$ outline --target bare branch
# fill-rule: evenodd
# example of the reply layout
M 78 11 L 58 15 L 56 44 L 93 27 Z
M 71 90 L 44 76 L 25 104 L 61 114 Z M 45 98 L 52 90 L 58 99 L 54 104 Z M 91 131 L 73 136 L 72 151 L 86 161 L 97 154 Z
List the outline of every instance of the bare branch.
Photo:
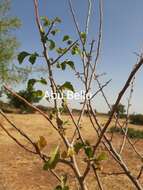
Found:
M 87 15 L 86 24 L 85 31 L 86 35 L 88 35 L 89 27 L 90 20 L 92 7 L 92 0 L 88 0 L 88 11 Z
M 96 169 L 94 165 L 92 165 L 92 168 L 94 172 L 95 176 L 97 180 L 98 185 L 100 190 L 104 190 L 101 182 Z
M 143 165 L 140 170 L 139 175 L 137 177 L 138 181 L 139 180 L 143 172 Z
M 143 59 L 141 59 L 138 64 L 136 64 L 134 68 L 131 72 L 124 86 L 120 92 L 116 101 L 114 105 L 114 107 L 112 111 L 111 112 L 110 116 L 103 129 L 101 133 L 100 137 L 97 142 L 96 147 L 97 148 L 100 143 L 102 138 L 103 138 L 104 134 L 106 131 L 109 125 L 110 124 L 116 110 L 119 103 L 121 99 L 128 87 L 129 87 L 130 83 L 134 77 L 137 72 L 143 64 Z
M 56 127 L 49 118 L 47 114 L 46 114 L 41 110 L 27 101 L 27 100 L 19 95 L 15 92 L 13 92 L 10 88 L 5 85 L 4 84 L 4 88 L 14 96 L 21 100 L 27 105 L 31 108 L 35 110 L 39 113 L 45 118 L 46 118 L 55 130 L 57 131 L 57 128 Z
M 0 123 L 0 126 L 10 138 L 16 142 L 16 144 L 17 144 L 25 150 L 31 153 L 36 154 L 38 153 L 36 152 L 35 152 L 29 149 L 19 142 L 15 137 L 11 135 L 5 127 Z

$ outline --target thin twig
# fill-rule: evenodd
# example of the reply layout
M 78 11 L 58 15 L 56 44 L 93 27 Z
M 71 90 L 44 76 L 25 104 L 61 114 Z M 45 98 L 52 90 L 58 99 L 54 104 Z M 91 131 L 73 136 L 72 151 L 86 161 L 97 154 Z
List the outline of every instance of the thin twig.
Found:
M 127 109 L 126 120 L 124 126 L 125 124 L 124 130 L 125 132 L 123 136 L 123 140 L 120 146 L 119 154 L 122 154 L 126 141 L 128 133 L 128 129 L 129 115 L 129 110 L 131 106 L 131 101 L 133 92 L 134 86 L 135 77 L 134 76 L 132 83 L 131 82 L 131 87 L 129 96 Z
M 97 180 L 98 185 L 100 190 L 104 190 L 101 182 L 96 169 L 94 165 L 92 165 L 92 168 L 94 172 L 94 174 Z

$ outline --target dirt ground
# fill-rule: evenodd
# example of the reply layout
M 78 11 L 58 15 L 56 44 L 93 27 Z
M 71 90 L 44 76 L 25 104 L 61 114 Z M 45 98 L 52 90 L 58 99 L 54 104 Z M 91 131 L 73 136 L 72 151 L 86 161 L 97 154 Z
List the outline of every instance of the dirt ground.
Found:
M 42 170 L 43 163 L 38 157 L 27 152 L 21 148 L 12 140 L 0 129 L 0 190 L 54 190 L 54 188 L 58 182 L 50 173 Z M 38 140 L 39 136 L 43 136 L 47 139 L 48 143 L 43 152 L 49 152 L 54 145 L 58 144 L 62 146 L 61 140 L 56 132 L 52 129 L 47 121 L 43 117 L 38 114 L 19 115 L 13 114 L 9 114 L 8 116 L 11 120 L 15 122 L 17 126 L 28 134 L 34 141 Z M 105 190 L 135 190 L 136 188 L 132 185 L 130 181 L 125 175 L 115 176 L 108 176 L 101 174 L 99 170 L 99 175 L 102 175 L 102 180 Z M 141 162 L 136 154 L 132 150 L 129 144 L 127 142 L 125 149 L 123 152 L 123 158 L 127 165 L 132 171 L 134 175 L 137 175 L 140 167 L 141 166 Z M 90 138 L 91 143 L 95 143 L 97 138 L 94 131 L 90 125 L 89 120 L 85 117 L 83 121 L 83 126 L 81 130 L 86 139 Z M 121 171 L 117 164 L 109 157 L 109 159 L 103 163 L 103 172 L 116 172 Z M 72 187 L 72 190 L 76 190 L 76 183 L 73 174 L 65 166 L 59 164 L 58 168 L 56 170 L 57 174 L 62 174 L 66 170 L 69 174 L 69 182 Z M 22 142 L 26 145 L 29 146 L 25 140 L 19 135 L 15 131 L 6 121 L 2 121 L 10 132 Z M 89 190 L 98 190 L 98 186 L 96 189 L 96 181 L 91 173 L 87 180 L 88 184 Z M 143 153 L 143 139 L 136 143 L 137 148 L 142 155 Z M 114 139 L 114 146 L 118 148 L 120 145 L 120 141 L 122 137 L 116 135 Z M 72 124 L 66 127 L 68 128 L 66 132 L 69 137 L 70 137 L 73 130 L 73 126 Z M 106 117 L 100 117 L 100 122 L 104 123 L 106 121 Z M 143 126 L 135 126 L 131 125 L 130 127 L 137 128 L 143 130 Z M 80 165 L 81 172 L 83 169 L 84 165 L 81 160 Z M 140 181 L 143 186 L 143 175 Z M 67 116 L 64 117 L 67 119 Z

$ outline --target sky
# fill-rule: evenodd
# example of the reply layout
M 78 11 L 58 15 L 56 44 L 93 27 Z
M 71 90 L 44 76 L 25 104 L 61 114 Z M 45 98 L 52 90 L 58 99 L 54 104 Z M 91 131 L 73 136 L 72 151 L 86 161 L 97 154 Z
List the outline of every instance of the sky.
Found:
M 100 73 L 106 72 L 106 76 L 102 77 L 102 81 L 105 82 L 109 79 L 113 79 L 109 86 L 105 88 L 105 92 L 110 103 L 110 104 L 114 104 L 118 94 L 121 89 L 134 65 L 137 61 L 138 56 L 134 53 L 140 53 L 143 45 L 143 26 L 142 22 L 143 18 L 143 13 L 142 9 L 143 5 L 143 0 L 103 0 L 103 10 L 104 14 L 103 29 L 103 37 L 101 57 L 97 70 Z M 12 6 L 10 15 L 17 16 L 22 20 L 22 27 L 18 30 L 14 32 L 21 44 L 19 50 L 19 51 L 23 51 L 33 52 L 37 51 L 40 52 L 42 51 L 41 46 L 39 43 L 39 34 L 35 22 L 33 4 L 33 0 L 27 0 L 23 1 L 17 0 L 12 0 Z M 62 30 L 62 35 L 69 34 L 75 39 L 77 39 L 77 37 L 70 11 L 69 12 L 68 0 L 40 0 L 39 3 L 41 16 L 48 16 L 48 18 L 52 18 L 56 16 L 60 17 L 62 20 L 62 24 L 58 27 Z M 131 112 L 139 113 L 143 113 L 143 69 L 141 69 L 136 77 L 134 92 L 133 94 Z M 84 30 L 84 22 L 86 14 L 87 8 L 87 0 L 73 0 L 73 4 L 75 8 L 78 20 L 80 24 L 81 31 Z M 89 34 L 89 39 L 97 38 L 97 33 L 99 22 L 98 11 L 98 0 L 93 0 L 92 21 L 91 19 Z M 73 81 L 73 85 L 78 89 L 82 89 L 81 83 L 76 80 L 71 72 L 67 71 L 66 73 L 56 72 L 56 80 L 60 83 L 66 80 Z M 100 93 L 95 99 L 94 104 L 95 108 L 97 108 L 97 111 L 103 112 L 108 111 L 108 109 Z M 127 92 L 120 103 L 127 104 L 127 98 L 128 93 Z M 80 68 L 81 66 L 78 59 L 74 58 L 77 68 Z M 42 60 L 38 60 L 38 66 L 40 65 L 45 66 Z M 93 86 L 93 90 L 97 90 L 97 85 Z M 60 44 L 60 37 L 56 37 L 59 44 Z M 71 102 L 76 106 L 80 105 L 76 102 L 76 103 Z M 28 66 L 30 64 L 27 62 L 23 63 Z M 43 100 L 43 104 L 47 104 Z M 14 63 L 17 63 L 16 59 Z

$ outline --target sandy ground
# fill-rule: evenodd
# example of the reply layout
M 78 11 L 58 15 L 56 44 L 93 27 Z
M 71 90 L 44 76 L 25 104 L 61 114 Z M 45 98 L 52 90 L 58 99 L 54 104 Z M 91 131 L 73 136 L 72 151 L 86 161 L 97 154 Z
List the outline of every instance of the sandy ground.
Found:
M 42 167 L 43 163 L 37 156 L 28 153 L 21 148 L 17 145 L 0 129 L 0 190 L 53 190 L 58 182 L 49 172 L 43 171 Z M 18 127 L 23 130 L 35 141 L 37 141 L 40 135 L 44 136 L 48 141 L 48 145 L 45 147 L 44 152 L 49 152 L 52 148 L 52 147 L 58 143 L 62 146 L 62 143 L 57 133 L 54 131 L 43 117 L 37 114 L 31 115 L 16 115 L 9 114 L 8 116 L 11 120 L 15 122 Z M 129 179 L 125 175 L 115 176 L 108 176 L 102 175 L 102 180 L 105 190 L 132 190 L 136 189 L 131 183 Z M 137 175 L 140 167 L 141 163 L 137 156 L 132 150 L 129 144 L 127 142 L 123 156 L 124 160 L 132 171 L 134 175 Z M 96 136 L 94 130 L 91 128 L 89 120 L 85 117 L 83 121 L 83 125 L 82 132 L 86 139 L 90 139 L 91 143 L 96 142 Z M 72 187 L 71 190 L 76 190 L 76 184 L 74 176 L 70 170 L 64 166 L 59 164 L 56 170 L 60 175 L 65 171 L 69 173 L 69 182 Z M 121 171 L 117 164 L 109 157 L 108 161 L 103 161 L 103 172 Z M 90 176 L 87 178 L 89 190 L 98 190 L 99 187 L 95 188 L 96 184 L 94 177 L 91 172 Z M 8 123 L 4 121 L 5 125 L 10 132 L 22 142 L 26 145 L 29 146 L 25 140 L 15 132 L 15 131 Z M 114 146 L 119 147 L 120 145 L 121 136 L 116 135 L 114 139 Z M 137 144 L 137 148 L 142 155 L 143 153 L 143 142 L 141 139 Z M 66 127 L 68 128 L 66 132 L 69 137 L 70 137 L 73 130 L 73 126 L 72 124 Z M 80 163 L 80 170 L 83 171 L 84 165 L 82 160 Z M 103 124 L 106 120 L 106 116 L 99 119 Z M 131 125 L 131 127 L 137 128 L 143 130 L 143 126 L 135 126 Z M 143 185 L 143 175 L 140 181 Z M 100 172 L 99 170 L 99 175 L 101 175 Z M 67 119 L 67 116 L 64 118 Z

